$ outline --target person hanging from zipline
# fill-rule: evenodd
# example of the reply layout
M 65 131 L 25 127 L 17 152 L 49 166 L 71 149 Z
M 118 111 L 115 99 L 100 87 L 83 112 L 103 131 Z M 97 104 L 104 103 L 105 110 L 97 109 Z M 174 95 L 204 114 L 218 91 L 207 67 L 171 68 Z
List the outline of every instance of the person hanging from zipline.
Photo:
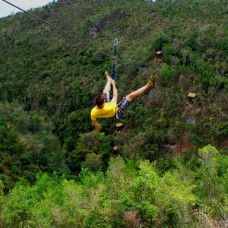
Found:
M 133 92 L 132 92 L 122 99 L 122 101 L 118 104 L 117 105 L 117 100 L 118 96 L 117 89 L 115 84 L 115 80 L 112 79 L 109 75 L 107 71 L 105 71 L 105 75 L 107 79 L 107 82 L 102 93 L 99 93 L 96 97 L 96 105 L 91 111 L 91 115 L 92 123 L 95 127 L 97 131 L 101 131 L 101 126 L 97 123 L 97 118 L 111 118 L 117 115 L 118 119 L 122 117 L 124 113 L 124 111 L 134 99 L 140 96 L 156 83 L 153 76 L 151 75 L 149 80 L 146 85 Z M 110 99 L 110 97 L 109 93 L 112 85 L 113 95 L 112 99 Z

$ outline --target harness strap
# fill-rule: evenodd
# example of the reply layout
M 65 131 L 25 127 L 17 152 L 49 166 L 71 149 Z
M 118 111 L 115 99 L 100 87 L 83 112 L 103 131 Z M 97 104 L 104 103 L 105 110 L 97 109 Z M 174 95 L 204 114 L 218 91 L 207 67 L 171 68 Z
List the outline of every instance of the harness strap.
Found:
M 116 77 L 116 70 L 115 72 L 116 67 L 117 53 L 118 38 L 117 40 L 116 38 L 113 42 L 114 46 L 114 52 L 113 59 L 112 72 L 111 76 L 114 81 Z

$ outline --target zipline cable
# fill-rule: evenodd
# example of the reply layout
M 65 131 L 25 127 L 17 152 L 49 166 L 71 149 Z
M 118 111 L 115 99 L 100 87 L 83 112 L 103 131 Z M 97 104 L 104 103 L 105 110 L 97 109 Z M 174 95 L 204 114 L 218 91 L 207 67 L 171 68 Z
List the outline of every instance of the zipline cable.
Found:
M 106 31 L 101 27 L 93 20 L 88 17 L 82 10 L 75 6 L 73 2 L 69 0 L 66 0 L 67 2 L 71 4 L 74 9 L 79 12 L 85 17 L 98 28 L 103 31 Z M 112 37 L 108 35 L 108 37 L 112 39 Z
M 118 39 L 114 39 L 113 43 L 114 45 L 114 54 L 112 60 L 113 60 L 111 77 L 114 81 L 116 77 L 116 70 L 115 72 L 117 60 L 117 51 Z M 70 3 L 73 8 L 80 13 L 86 18 L 93 24 L 98 28 L 103 31 L 106 31 L 103 28 L 98 25 L 95 21 L 90 19 L 82 10 L 75 6 L 75 4 L 70 0 L 66 0 L 66 2 Z M 113 38 L 109 35 L 107 35 L 108 37 L 112 39 Z
M 116 71 L 115 71 L 117 59 L 117 51 L 118 39 L 115 39 L 113 42 L 114 46 L 114 50 L 113 61 L 112 70 L 112 74 L 111 75 L 113 80 L 115 80 L 116 76 Z
M 37 19 L 50 26 L 54 28 L 59 31 L 60 31 L 66 35 L 72 38 L 76 39 L 82 43 L 88 46 L 89 46 L 89 44 L 82 40 L 71 34 L 66 32 L 60 28 L 50 23 L 35 15 L 26 11 L 15 5 L 5 0 L 1 0 L 12 6 L 18 9 L 31 16 Z

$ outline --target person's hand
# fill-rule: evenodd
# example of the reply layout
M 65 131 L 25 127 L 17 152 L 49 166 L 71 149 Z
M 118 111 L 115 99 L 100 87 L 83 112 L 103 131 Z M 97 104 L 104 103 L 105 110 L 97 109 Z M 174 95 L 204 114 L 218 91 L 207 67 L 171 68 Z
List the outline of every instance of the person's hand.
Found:
M 97 131 L 99 131 L 103 128 L 99 125 L 96 125 L 95 127 Z

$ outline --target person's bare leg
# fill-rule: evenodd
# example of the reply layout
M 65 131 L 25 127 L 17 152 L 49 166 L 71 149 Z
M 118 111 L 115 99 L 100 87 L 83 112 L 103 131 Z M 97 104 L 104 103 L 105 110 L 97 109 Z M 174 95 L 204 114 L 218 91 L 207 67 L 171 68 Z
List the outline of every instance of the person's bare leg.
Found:
M 117 88 L 116 87 L 115 80 L 111 79 L 113 81 L 111 81 L 113 92 L 113 96 L 112 101 L 116 101 L 114 102 L 117 103 L 118 95 Z
M 152 75 L 151 74 L 150 79 L 146 85 L 131 93 L 126 96 L 127 99 L 131 101 L 136 98 L 140 96 L 148 89 L 152 86 L 153 86 L 155 81 Z
M 107 82 L 104 88 L 103 92 L 105 93 L 109 93 L 109 92 L 111 89 L 112 80 L 107 71 L 105 71 L 105 75 L 107 79 Z

